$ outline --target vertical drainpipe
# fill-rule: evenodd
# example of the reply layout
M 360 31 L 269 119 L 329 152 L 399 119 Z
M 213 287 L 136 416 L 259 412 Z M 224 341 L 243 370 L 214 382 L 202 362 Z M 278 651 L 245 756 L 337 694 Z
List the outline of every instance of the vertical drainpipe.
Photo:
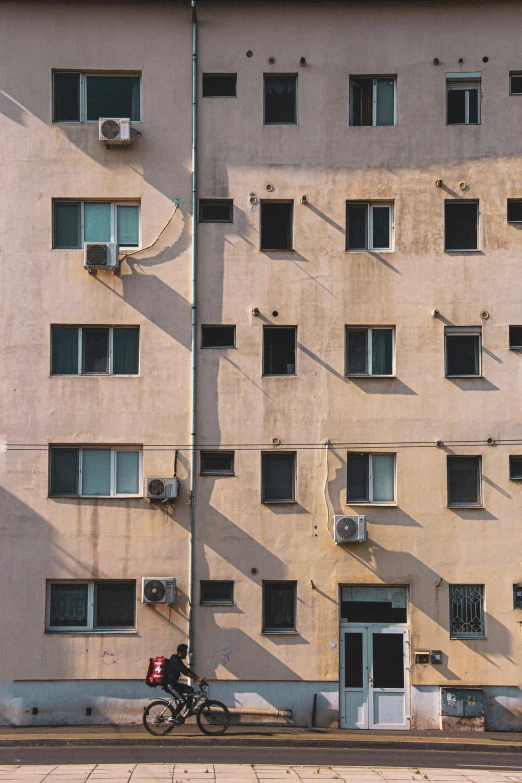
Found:
M 194 661 L 195 554 L 195 487 L 196 465 L 196 449 L 197 359 L 196 355 L 197 345 L 197 189 L 197 35 L 197 21 L 196 0 L 191 0 L 192 20 L 192 255 L 191 332 L 191 431 L 190 454 L 190 521 L 189 562 L 189 597 L 188 620 L 188 663 L 191 668 Z

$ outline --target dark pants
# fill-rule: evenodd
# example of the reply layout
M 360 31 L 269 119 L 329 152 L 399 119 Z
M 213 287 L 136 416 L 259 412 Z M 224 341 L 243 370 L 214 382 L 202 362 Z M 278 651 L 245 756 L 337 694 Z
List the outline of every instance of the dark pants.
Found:
M 179 682 L 177 683 L 169 684 L 163 688 L 166 692 L 178 697 L 178 702 L 174 710 L 174 717 L 176 717 L 181 711 L 184 705 L 184 698 L 186 698 L 187 707 L 190 709 L 192 705 L 192 695 L 194 692 L 194 688 Z

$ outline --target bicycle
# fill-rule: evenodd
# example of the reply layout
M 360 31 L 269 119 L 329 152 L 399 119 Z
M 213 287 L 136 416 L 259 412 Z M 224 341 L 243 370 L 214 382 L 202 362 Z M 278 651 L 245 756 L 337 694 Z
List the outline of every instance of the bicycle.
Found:
M 143 718 L 144 726 L 149 733 L 155 736 L 165 736 L 173 730 L 175 726 L 182 725 L 188 717 L 195 715 L 198 727 L 204 734 L 216 736 L 225 733 L 230 723 L 230 714 L 226 706 L 218 701 L 209 699 L 207 681 L 203 679 L 199 688 L 195 690 L 193 694 L 189 694 L 192 698 L 192 704 L 189 709 L 187 702 L 187 696 L 179 697 L 173 695 L 170 699 L 155 699 L 144 709 Z M 174 702 L 177 706 L 180 701 L 185 704 L 178 715 L 174 718 Z

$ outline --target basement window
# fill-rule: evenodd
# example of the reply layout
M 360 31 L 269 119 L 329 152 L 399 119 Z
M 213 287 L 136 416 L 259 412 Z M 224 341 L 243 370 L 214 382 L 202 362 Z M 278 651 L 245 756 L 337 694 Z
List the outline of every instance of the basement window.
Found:
M 293 218 L 294 206 L 293 201 L 281 202 L 280 201 L 261 201 L 261 250 L 293 250 Z
M 60 632 L 128 631 L 135 629 L 136 600 L 136 580 L 90 580 L 83 582 L 63 582 L 55 581 L 47 583 L 46 630 Z
M 199 221 L 202 223 L 233 223 L 233 201 L 228 199 L 200 199 L 199 206 Z
M 235 343 L 236 327 L 233 325 L 207 325 L 201 327 L 201 348 L 235 348 Z
M 396 125 L 396 76 L 366 77 L 352 76 L 350 80 L 350 126 L 391 126 Z
M 480 116 L 481 73 L 446 73 L 446 101 L 447 113 L 446 120 L 448 125 L 461 124 L 480 124 Z
M 263 582 L 263 619 L 262 632 L 266 634 L 291 633 L 296 633 L 297 581 L 281 581 L 279 582 Z
M 237 73 L 207 73 L 202 75 L 202 97 L 236 97 Z
M 478 250 L 478 237 L 479 203 L 476 201 L 455 201 L 445 201 L 445 251 L 453 252 L 462 251 L 474 251 Z
M 297 124 L 297 74 L 264 74 L 264 124 Z
M 481 493 L 481 456 L 447 456 L 447 479 L 448 499 L 447 503 L 449 507 L 461 507 L 482 506 Z
M 200 580 L 200 604 L 205 605 L 234 605 L 234 600 L 233 594 L 234 586 L 234 581 L 218 580 Z
M 263 376 L 273 376 L 296 375 L 296 344 L 297 328 L 293 326 L 289 327 L 275 327 L 265 326 L 263 329 Z
M 296 452 L 263 452 L 262 457 L 262 497 L 261 499 L 263 503 L 276 503 L 295 502 L 295 472 Z
M 522 223 L 522 199 L 508 199 L 507 204 L 507 223 Z
M 374 251 L 391 251 L 393 243 L 393 204 L 386 204 L 367 202 L 346 202 L 346 250 L 353 251 L 369 250 Z
M 513 350 L 522 350 L 522 326 L 509 325 L 509 348 Z
M 62 72 L 58 71 L 53 73 L 53 122 L 98 122 L 100 117 L 117 117 L 128 118 L 133 122 L 139 122 L 141 118 L 141 75 L 105 74 L 94 74 L 75 72 Z
M 200 475 L 212 475 L 216 476 L 227 475 L 234 475 L 234 451 L 201 451 L 200 458 Z
M 481 327 L 445 327 L 445 377 L 481 377 Z

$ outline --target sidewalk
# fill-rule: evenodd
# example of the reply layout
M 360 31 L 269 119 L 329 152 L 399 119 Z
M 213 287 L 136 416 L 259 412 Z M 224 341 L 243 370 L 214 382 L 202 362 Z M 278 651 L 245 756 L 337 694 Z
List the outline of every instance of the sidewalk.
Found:
M 128 726 L 87 726 L 43 727 L 0 727 L 0 747 L 126 746 L 151 745 L 198 747 L 213 745 L 241 747 L 285 747 L 364 748 L 435 750 L 462 750 L 512 752 L 522 752 L 522 733 L 478 732 L 443 733 L 438 731 L 357 731 L 336 729 L 254 726 L 232 726 L 223 737 L 206 737 L 195 726 L 187 725 L 175 729 L 167 737 L 152 737 L 140 726 Z

